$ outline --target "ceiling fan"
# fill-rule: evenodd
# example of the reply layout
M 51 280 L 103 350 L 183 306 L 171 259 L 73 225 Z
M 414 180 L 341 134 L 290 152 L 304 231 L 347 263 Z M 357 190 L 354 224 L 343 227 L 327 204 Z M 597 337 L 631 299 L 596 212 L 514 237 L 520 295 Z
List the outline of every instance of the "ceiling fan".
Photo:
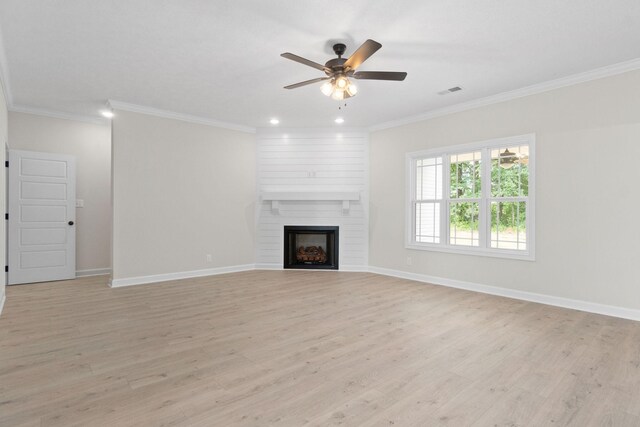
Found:
M 323 65 L 288 52 L 280 55 L 283 57 L 325 72 L 326 76 L 301 82 L 283 87 L 287 89 L 292 89 L 323 81 L 327 81 L 322 85 L 321 90 L 324 94 L 337 100 L 341 100 L 354 96 L 357 92 L 357 87 L 348 78 L 363 80 L 381 80 L 402 81 L 407 77 L 407 72 L 365 71 L 355 71 L 359 66 L 383 46 L 374 40 L 368 39 L 347 59 L 341 58 L 346 50 L 346 45 L 341 43 L 333 44 L 333 50 L 338 57 L 329 60 Z

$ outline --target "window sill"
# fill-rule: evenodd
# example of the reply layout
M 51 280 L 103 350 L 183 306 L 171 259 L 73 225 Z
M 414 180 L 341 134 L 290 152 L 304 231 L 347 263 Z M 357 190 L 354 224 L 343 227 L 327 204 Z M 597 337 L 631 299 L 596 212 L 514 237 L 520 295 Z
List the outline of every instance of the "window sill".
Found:
M 468 255 L 518 260 L 527 261 L 535 261 L 535 254 L 531 251 L 523 252 L 497 249 L 493 249 L 464 247 L 457 247 L 450 245 L 446 246 L 437 244 L 419 243 L 412 243 L 404 245 L 406 249 L 429 251 Z

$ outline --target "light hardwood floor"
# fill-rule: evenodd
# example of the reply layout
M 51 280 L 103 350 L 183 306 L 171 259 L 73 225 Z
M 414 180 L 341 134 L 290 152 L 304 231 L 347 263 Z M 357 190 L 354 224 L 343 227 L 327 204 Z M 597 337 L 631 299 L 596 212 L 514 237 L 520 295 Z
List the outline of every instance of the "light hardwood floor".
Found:
M 300 426 L 304 425 L 385 426 L 640 426 L 640 323 L 364 273 L 289 271 L 256 271 L 117 289 L 108 289 L 106 277 L 8 287 L 5 310 L 0 318 L 0 426 L 149 426 L 172 425 L 197 426 Z

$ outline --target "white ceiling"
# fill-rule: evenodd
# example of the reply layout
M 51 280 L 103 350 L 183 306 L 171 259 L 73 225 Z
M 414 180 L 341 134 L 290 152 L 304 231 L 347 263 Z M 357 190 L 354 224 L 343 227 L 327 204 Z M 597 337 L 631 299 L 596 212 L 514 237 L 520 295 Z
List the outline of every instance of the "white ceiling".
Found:
M 284 127 L 331 127 L 336 116 L 343 116 L 348 127 L 368 127 L 640 57 L 640 0 L 445 0 L 347 1 L 129 0 L 3 0 L 0 4 L 0 26 L 13 105 L 96 117 L 109 99 L 251 127 L 268 127 L 270 117 L 278 117 Z M 360 91 L 341 112 L 337 102 L 320 94 L 319 84 L 286 91 L 284 85 L 323 76 L 321 72 L 278 56 L 288 51 L 321 63 L 333 57 L 332 41 L 346 41 L 348 54 L 369 37 L 384 45 L 359 70 L 406 71 L 409 77 L 403 82 L 358 81 Z M 443 96 L 436 93 L 455 85 L 465 90 Z

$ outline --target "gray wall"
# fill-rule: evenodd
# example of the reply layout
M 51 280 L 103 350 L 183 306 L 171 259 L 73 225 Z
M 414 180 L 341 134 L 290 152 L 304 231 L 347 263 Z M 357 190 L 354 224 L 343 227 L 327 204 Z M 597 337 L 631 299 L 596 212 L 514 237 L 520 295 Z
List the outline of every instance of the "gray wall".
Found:
M 373 133 L 370 138 L 370 265 L 383 268 L 635 309 L 640 309 L 639 262 L 640 228 L 638 224 L 640 167 L 640 70 L 497 104 Z M 527 133 L 535 133 L 537 137 L 536 260 L 532 262 L 405 249 L 405 153 L 420 150 Z M 407 257 L 412 257 L 412 265 L 407 265 Z
M 116 110 L 112 121 L 113 161 L 113 279 L 118 280 L 157 275 L 253 264 L 255 251 L 256 151 L 255 135 L 251 134 L 181 121 Z M 207 263 L 206 254 L 212 254 L 212 261 Z

